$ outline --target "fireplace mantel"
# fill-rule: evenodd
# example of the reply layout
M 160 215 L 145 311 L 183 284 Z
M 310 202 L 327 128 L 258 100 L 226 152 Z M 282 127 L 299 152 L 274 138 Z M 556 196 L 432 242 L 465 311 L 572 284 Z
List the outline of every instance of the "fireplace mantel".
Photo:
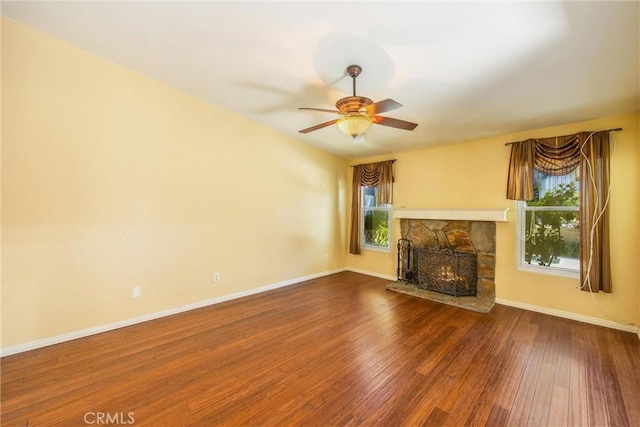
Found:
M 392 213 L 392 218 L 405 219 L 421 219 L 444 220 L 457 220 L 482 221 L 507 222 L 507 212 L 510 208 L 443 208 L 421 209 L 394 209 Z

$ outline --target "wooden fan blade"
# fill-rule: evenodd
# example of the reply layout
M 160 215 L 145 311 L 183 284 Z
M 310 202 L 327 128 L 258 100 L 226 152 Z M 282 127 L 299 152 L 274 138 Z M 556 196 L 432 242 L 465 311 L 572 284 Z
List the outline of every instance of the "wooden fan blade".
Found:
M 336 110 L 324 109 L 320 108 L 302 107 L 297 108 L 300 110 L 307 110 L 324 112 L 328 112 L 333 113 L 342 114 L 340 111 Z
M 365 107 L 367 111 L 370 115 L 373 115 L 397 109 L 403 106 L 399 103 L 391 99 L 386 99 L 381 101 L 374 103 Z
M 418 124 L 406 121 L 392 118 L 380 116 L 373 116 L 373 123 L 391 127 L 406 130 L 413 130 Z
M 299 131 L 301 133 L 307 133 L 326 127 L 335 124 L 338 120 L 339 119 L 335 119 L 333 120 L 316 125 Z

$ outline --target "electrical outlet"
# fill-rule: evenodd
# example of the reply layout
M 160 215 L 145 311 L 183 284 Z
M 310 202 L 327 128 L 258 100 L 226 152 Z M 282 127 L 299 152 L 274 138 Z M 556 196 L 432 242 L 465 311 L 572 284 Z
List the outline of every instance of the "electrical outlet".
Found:
M 140 298 L 141 296 L 141 288 L 138 286 L 132 288 L 132 298 Z
M 220 280 L 220 274 L 221 273 L 217 272 L 215 273 L 214 273 L 213 277 L 213 281 L 215 282 L 219 282 Z
M 328 261 L 329 257 L 329 255 L 330 254 L 326 253 L 324 255 L 324 260 L 327 261 Z

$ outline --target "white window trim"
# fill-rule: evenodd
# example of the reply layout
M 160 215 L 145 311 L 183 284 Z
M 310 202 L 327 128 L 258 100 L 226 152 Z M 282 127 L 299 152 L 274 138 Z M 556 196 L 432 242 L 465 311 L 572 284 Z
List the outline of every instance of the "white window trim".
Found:
M 525 249 L 525 238 L 526 234 L 524 229 L 526 222 L 526 201 L 516 201 L 516 216 L 517 220 L 516 225 L 516 258 L 517 270 L 522 271 L 550 275 L 570 278 L 579 279 L 580 275 L 579 271 L 572 270 L 564 268 L 549 266 L 539 266 L 526 263 L 524 259 Z M 562 207 L 548 207 L 537 207 L 537 210 L 551 210 L 555 211 L 562 210 L 575 210 L 572 208 L 563 209 Z

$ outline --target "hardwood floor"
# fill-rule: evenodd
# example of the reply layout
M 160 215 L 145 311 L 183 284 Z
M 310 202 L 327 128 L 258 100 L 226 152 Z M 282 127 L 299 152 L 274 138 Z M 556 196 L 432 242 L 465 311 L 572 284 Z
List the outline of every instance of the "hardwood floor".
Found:
M 214 426 L 353 425 L 408 426 L 471 425 L 640 426 L 640 342 L 636 335 L 499 305 L 489 314 L 481 314 L 385 290 L 387 281 L 350 272 L 346 272 L 110 332 L 2 358 L 2 426 L 135 424 L 165 426 L 198 425 Z

